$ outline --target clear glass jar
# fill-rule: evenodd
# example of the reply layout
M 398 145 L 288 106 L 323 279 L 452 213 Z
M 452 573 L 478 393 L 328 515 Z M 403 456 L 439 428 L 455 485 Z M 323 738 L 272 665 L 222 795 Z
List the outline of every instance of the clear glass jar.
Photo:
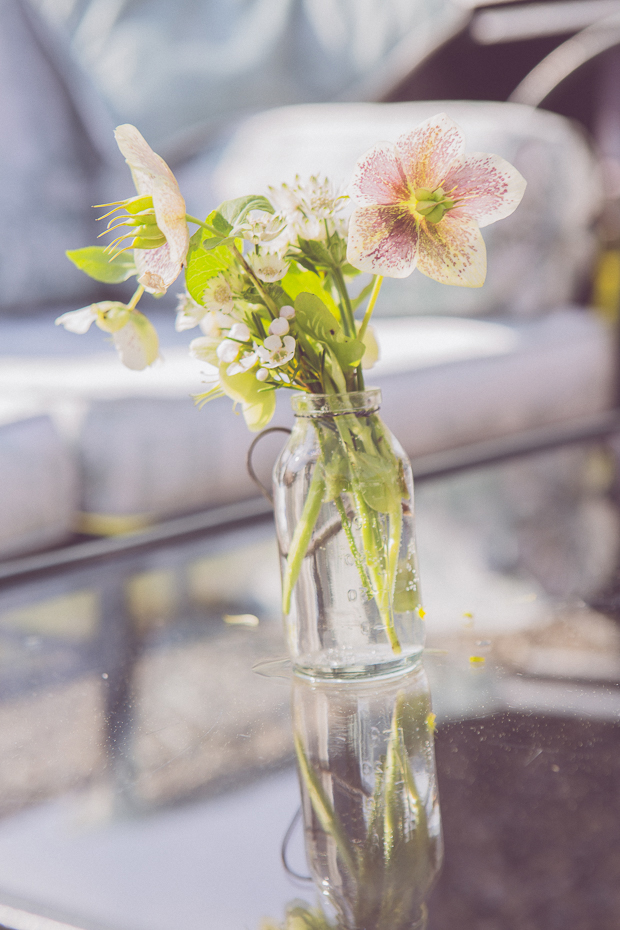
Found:
M 421 665 L 407 675 L 391 680 L 341 683 L 313 682 L 293 676 L 293 724 L 302 802 L 306 854 L 313 881 L 337 915 L 339 927 L 360 930 L 422 930 L 426 923 L 426 900 L 440 870 L 443 848 L 433 740 L 434 724 L 426 675 Z
M 420 598 L 414 528 L 413 481 L 408 457 L 378 416 L 381 397 L 378 388 L 365 391 L 334 395 L 296 394 L 291 398 L 296 425 L 274 468 L 274 507 L 282 570 L 284 622 L 289 649 L 296 672 L 315 678 L 352 679 L 404 670 L 420 659 L 425 633 Z

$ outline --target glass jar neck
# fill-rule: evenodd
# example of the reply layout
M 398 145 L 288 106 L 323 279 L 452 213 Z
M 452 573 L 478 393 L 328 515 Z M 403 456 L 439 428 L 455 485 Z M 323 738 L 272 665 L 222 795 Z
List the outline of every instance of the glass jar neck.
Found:
M 300 418 L 322 418 L 328 416 L 339 416 L 348 414 L 369 415 L 378 411 L 381 403 L 381 390 L 377 388 L 372 388 L 364 391 L 328 394 L 296 393 L 291 400 L 294 416 Z

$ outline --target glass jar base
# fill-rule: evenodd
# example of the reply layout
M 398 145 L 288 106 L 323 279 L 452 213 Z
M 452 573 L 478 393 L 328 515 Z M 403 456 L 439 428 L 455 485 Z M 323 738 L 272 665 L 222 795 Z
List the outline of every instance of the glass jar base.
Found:
M 326 650 L 316 657 L 310 655 L 294 660 L 293 670 L 296 675 L 312 680 L 331 681 L 335 682 L 393 677 L 406 673 L 422 659 L 423 646 L 396 656 L 389 647 L 372 649 L 364 654 L 353 655 L 343 654 L 341 650 Z

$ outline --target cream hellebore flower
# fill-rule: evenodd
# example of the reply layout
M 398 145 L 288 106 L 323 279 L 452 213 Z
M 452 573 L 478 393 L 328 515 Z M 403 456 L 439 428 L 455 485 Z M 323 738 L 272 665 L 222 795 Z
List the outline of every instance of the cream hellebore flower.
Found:
M 176 179 L 165 161 L 152 150 L 138 130 L 132 124 L 123 124 L 115 129 L 115 137 L 120 150 L 130 168 L 134 182 L 139 195 L 152 198 L 156 225 L 167 241 L 155 248 L 134 248 L 134 259 L 139 272 L 138 281 L 151 293 L 164 293 L 177 278 L 185 262 L 189 246 L 189 233 L 186 218 L 185 202 L 181 194 Z
M 351 216 L 347 256 L 349 262 L 360 270 L 396 278 L 406 278 L 416 267 L 424 274 L 442 283 L 478 287 L 484 283 L 486 272 L 486 250 L 479 228 L 508 216 L 515 210 L 524 193 L 526 182 L 517 170 L 500 156 L 480 153 L 464 154 L 464 135 L 455 123 L 444 114 L 439 114 L 398 139 L 396 143 L 378 143 L 358 161 L 349 190 L 351 197 L 358 205 Z
M 142 313 L 119 302 L 105 301 L 81 309 L 63 314 L 56 319 L 55 323 L 74 333 L 85 334 L 93 322 L 104 331 L 110 333 L 121 360 L 126 367 L 135 370 L 141 370 L 152 364 L 159 356 L 158 336 L 154 327 Z

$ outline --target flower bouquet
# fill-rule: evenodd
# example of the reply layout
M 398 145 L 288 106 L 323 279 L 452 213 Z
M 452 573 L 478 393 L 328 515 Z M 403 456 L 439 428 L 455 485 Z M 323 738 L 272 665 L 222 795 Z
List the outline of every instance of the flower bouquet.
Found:
M 415 268 L 444 284 L 480 287 L 486 275 L 486 251 L 479 228 L 512 213 L 522 196 L 526 182 L 515 169 L 497 155 L 464 154 L 463 133 L 442 113 L 392 143 L 379 143 L 359 160 L 345 195 L 319 177 L 222 203 L 203 220 L 188 214 L 177 181 L 165 162 L 153 152 L 136 128 L 127 124 L 116 129 L 116 139 L 132 173 L 137 196 L 111 204 L 106 231 L 119 234 L 107 247 L 88 247 L 66 253 L 79 268 L 101 282 L 118 283 L 135 275 L 138 286 L 130 302 L 106 301 L 62 315 L 56 322 L 79 334 L 94 324 L 110 334 L 124 364 L 137 370 L 152 364 L 159 356 L 156 330 L 137 306 L 144 292 L 163 295 L 185 268 L 186 292 L 180 297 L 176 329 L 199 328 L 201 334 L 190 343 L 190 353 L 210 366 L 213 384 L 195 399 L 199 405 L 224 394 L 239 404 L 250 431 L 262 431 L 274 415 L 277 389 L 292 391 L 297 425 L 275 469 L 274 509 L 282 558 L 283 604 L 291 653 L 298 670 L 335 677 L 359 676 L 413 661 L 423 646 L 423 631 L 414 545 L 411 469 L 406 457 L 378 416 L 379 391 L 366 391 L 364 376 L 379 354 L 370 322 L 384 276 L 407 277 Z

